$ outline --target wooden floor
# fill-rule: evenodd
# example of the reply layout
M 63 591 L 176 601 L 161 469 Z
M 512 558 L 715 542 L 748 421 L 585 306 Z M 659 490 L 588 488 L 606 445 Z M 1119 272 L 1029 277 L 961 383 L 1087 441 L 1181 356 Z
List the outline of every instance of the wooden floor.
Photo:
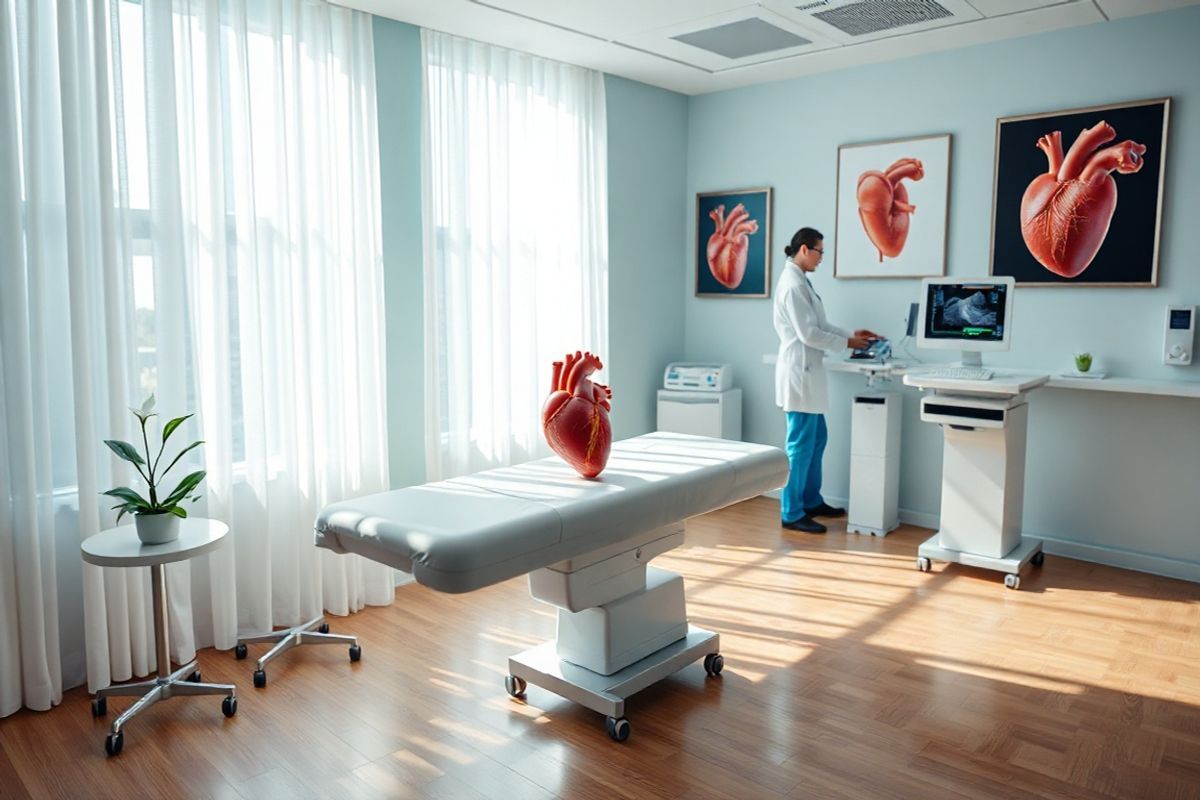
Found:
M 997 573 L 940 564 L 928 575 L 914 569 L 915 550 L 929 531 L 907 527 L 882 540 L 848 534 L 837 524 L 823 538 L 781 531 L 774 501 L 759 499 L 689 522 L 686 545 L 654 562 L 685 575 L 691 621 L 720 633 L 727 666 L 720 678 L 707 678 L 697 663 L 628 702 L 633 734 L 625 745 L 609 740 L 601 716 L 530 686 L 527 705 L 511 700 L 502 689 L 507 655 L 555 635 L 554 609 L 532 601 L 522 578 L 465 596 L 442 595 L 414 584 L 399 588 L 395 605 L 332 621 L 334 630 L 360 635 L 364 659 L 351 665 L 344 648 L 301 647 L 270 666 L 268 688 L 252 688 L 252 658 L 238 663 L 229 651 L 200 653 L 204 680 L 236 682 L 240 699 L 237 717 L 223 718 L 218 697 L 171 699 L 130 722 L 123 753 L 111 760 L 103 754 L 106 720 L 92 720 L 85 690 L 69 691 L 60 707 L 48 713 L 21 712 L 0 722 L 0 797 L 377 798 L 889 798 L 1200 798 L 1200 586 L 1050 556 L 1016 591 L 1005 590 Z M 130 700 L 109 701 L 110 721 Z

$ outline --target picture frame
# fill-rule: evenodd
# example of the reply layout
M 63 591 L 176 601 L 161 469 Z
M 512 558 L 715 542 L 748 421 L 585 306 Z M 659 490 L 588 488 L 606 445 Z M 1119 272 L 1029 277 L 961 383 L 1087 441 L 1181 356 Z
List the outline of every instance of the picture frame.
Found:
M 1018 286 L 1055 287 L 1069 286 L 1149 288 L 1157 287 L 1170 106 L 1170 97 L 1165 97 L 998 118 L 996 128 L 991 241 L 989 261 L 990 275 L 1014 277 Z M 1089 190 L 1082 178 L 1090 169 L 1095 189 Z M 1106 181 L 1097 179 L 1099 170 L 1108 170 Z M 1073 183 L 1075 188 L 1064 196 L 1062 188 Z M 1105 123 L 1112 135 L 1098 127 Z
M 876 278 L 903 279 L 945 276 L 946 264 L 952 134 L 944 133 L 842 145 L 838 149 L 833 277 L 840 279 Z
M 770 250 L 771 242 L 772 190 L 769 186 L 757 188 L 697 193 L 695 225 L 695 297 L 712 297 L 768 298 L 771 290 Z

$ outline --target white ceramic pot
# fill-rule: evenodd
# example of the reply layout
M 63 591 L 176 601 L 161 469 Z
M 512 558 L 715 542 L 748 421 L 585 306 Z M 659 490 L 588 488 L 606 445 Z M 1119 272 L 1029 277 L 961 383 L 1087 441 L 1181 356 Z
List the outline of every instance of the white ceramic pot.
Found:
M 181 518 L 168 512 L 151 514 L 143 513 L 135 514 L 135 525 L 139 539 L 145 544 L 163 544 L 176 540 L 179 535 L 179 523 Z

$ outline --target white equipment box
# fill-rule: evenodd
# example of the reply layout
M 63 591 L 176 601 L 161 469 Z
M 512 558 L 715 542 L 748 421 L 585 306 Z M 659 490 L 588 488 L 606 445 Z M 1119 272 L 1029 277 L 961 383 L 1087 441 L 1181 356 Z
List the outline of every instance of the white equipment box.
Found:
M 664 375 L 664 388 L 672 390 L 722 392 L 733 388 L 733 366 L 728 364 L 676 362 L 667 365 Z
M 902 398 L 899 394 L 887 392 L 865 392 L 854 397 L 851 434 L 850 487 L 847 527 L 848 532 L 885 536 L 899 526 L 898 511 Z
M 657 430 L 740 441 L 742 433 L 742 390 L 738 388 L 718 392 L 706 391 L 680 391 L 660 388 L 657 393 Z

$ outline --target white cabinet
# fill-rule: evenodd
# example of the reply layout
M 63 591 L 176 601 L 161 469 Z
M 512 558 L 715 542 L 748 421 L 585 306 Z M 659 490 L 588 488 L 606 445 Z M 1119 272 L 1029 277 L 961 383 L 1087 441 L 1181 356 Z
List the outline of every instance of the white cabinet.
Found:
M 734 440 L 741 440 L 742 389 L 733 389 L 719 392 L 703 391 L 683 391 L 660 389 L 657 393 L 657 429 L 661 431 L 674 432 Z
M 896 393 L 867 392 L 855 396 L 852 414 L 850 468 L 850 486 L 847 531 L 882 536 L 898 527 L 898 503 L 902 396 Z

